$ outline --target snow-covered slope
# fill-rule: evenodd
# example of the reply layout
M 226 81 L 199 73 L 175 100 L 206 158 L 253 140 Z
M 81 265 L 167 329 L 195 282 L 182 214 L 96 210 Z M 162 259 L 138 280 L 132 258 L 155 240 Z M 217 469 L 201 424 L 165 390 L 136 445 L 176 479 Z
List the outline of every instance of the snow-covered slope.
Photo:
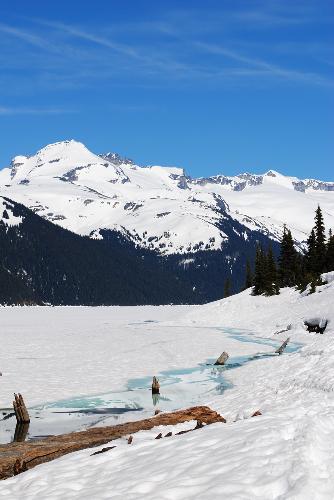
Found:
M 12 160 L 11 166 L 0 171 L 0 194 L 20 202 L 47 219 L 75 232 L 101 239 L 100 229 L 117 229 L 143 247 L 159 250 L 163 254 L 182 253 L 221 248 L 226 237 L 219 225 L 227 211 L 235 219 L 252 229 L 256 229 L 279 239 L 284 222 L 290 227 L 297 242 L 304 241 L 313 224 L 314 210 L 319 202 L 323 210 L 327 227 L 334 227 L 334 182 L 324 182 L 313 180 L 301 180 L 270 171 L 263 175 L 242 174 L 235 177 L 219 176 L 195 179 L 188 177 L 181 168 L 152 166 L 140 167 L 114 153 L 94 155 L 81 143 L 71 140 L 48 145 L 31 157 L 17 156 Z
M 334 272 L 324 276 L 328 283 L 309 296 L 286 288 L 276 297 L 251 296 L 249 290 L 234 296 L 205 306 L 117 308 L 7 308 L 2 311 L 1 345 L 5 346 L 6 354 L 2 360 L 2 404 L 10 403 L 12 393 L 19 385 L 30 405 L 61 397 L 92 394 L 127 386 L 127 378 L 154 374 L 177 367 L 186 368 L 214 357 L 226 349 L 231 357 L 267 353 L 271 348 L 257 343 L 259 336 L 279 345 L 287 336 L 303 345 L 298 352 L 260 358 L 230 371 L 222 371 L 232 386 L 221 394 L 218 389 L 205 392 L 201 401 L 220 412 L 227 420 L 226 424 L 216 424 L 182 435 L 175 435 L 181 429 L 194 429 L 195 421 L 177 427 L 159 428 L 134 434 L 132 444 L 128 445 L 126 437 L 110 443 L 117 448 L 95 456 L 92 449 L 75 452 L 0 483 L 0 497 L 16 500 L 32 500 L 37 498 L 62 499 L 190 500 L 213 500 L 224 498 L 237 500 L 332 500 L 334 488 L 334 309 Z M 304 320 L 316 316 L 325 317 L 330 321 L 324 335 L 307 332 L 302 324 Z M 241 340 L 229 338 L 227 326 L 235 328 Z M 154 439 L 161 432 L 165 436 L 169 430 L 174 435 L 159 440 Z M 196 374 L 188 387 L 200 384 Z M 15 371 L 17 356 L 20 356 L 20 371 Z M 289 332 L 274 333 L 290 324 Z M 257 409 L 262 413 L 255 418 L 249 418 Z M 80 357 L 75 347 L 80 342 Z M 113 423 L 110 416 L 103 424 Z M 249 338 L 247 331 L 257 336 Z

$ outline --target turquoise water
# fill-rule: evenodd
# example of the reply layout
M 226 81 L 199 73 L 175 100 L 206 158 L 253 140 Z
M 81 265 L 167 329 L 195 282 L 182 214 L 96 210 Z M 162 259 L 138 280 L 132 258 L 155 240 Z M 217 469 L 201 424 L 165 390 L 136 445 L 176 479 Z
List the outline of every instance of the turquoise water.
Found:
M 223 335 L 227 335 L 237 341 L 269 346 L 273 349 L 272 353 L 259 353 L 254 355 L 230 357 L 224 366 L 214 366 L 215 359 L 209 359 L 197 366 L 163 371 L 158 374 L 161 395 L 152 396 L 151 389 L 152 377 L 145 377 L 128 380 L 126 387 L 123 391 L 116 391 L 96 395 L 72 398 L 54 402 L 30 409 L 31 422 L 28 439 L 36 439 L 37 437 L 75 431 L 98 425 L 110 425 L 140 418 L 151 416 L 157 408 L 163 411 L 169 411 L 198 404 L 202 404 L 212 396 L 222 393 L 233 386 L 226 374 L 229 371 L 260 359 L 275 356 L 274 351 L 282 342 L 269 339 L 263 339 L 248 332 L 232 329 L 219 328 Z M 0 442 L 9 442 L 8 433 L 14 434 L 15 418 L 8 418 L 4 429 L 0 427 Z M 300 348 L 301 344 L 292 343 L 287 346 L 286 353 L 291 353 L 296 351 Z
M 163 371 L 158 374 L 161 396 L 152 400 L 151 390 L 152 376 L 142 377 L 128 380 L 125 391 L 123 391 L 70 399 L 55 402 L 44 406 L 45 409 L 61 412 L 68 411 L 94 414 L 112 414 L 119 415 L 127 413 L 142 411 L 150 411 L 159 404 L 159 409 L 170 410 L 201 402 L 212 393 L 221 394 L 227 389 L 232 387 L 231 382 L 225 376 L 226 372 L 242 366 L 247 363 L 261 359 L 274 356 L 275 349 L 281 345 L 280 341 L 258 337 L 246 331 L 219 328 L 223 334 L 228 336 L 239 342 L 244 342 L 273 347 L 273 353 L 260 353 L 253 355 L 231 357 L 224 366 L 213 366 L 215 359 L 209 359 L 197 366 Z M 301 346 L 301 344 L 292 343 L 287 346 L 285 353 L 291 353 L 297 351 Z

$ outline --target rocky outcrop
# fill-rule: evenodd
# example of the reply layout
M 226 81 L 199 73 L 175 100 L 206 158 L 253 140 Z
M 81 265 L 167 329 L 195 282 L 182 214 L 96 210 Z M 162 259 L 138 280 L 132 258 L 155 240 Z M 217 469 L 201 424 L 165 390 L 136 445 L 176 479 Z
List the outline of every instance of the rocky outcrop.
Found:
M 326 329 L 328 322 L 328 320 L 324 318 L 313 318 L 311 319 L 305 320 L 304 323 L 306 327 L 308 332 L 313 332 L 323 334 Z

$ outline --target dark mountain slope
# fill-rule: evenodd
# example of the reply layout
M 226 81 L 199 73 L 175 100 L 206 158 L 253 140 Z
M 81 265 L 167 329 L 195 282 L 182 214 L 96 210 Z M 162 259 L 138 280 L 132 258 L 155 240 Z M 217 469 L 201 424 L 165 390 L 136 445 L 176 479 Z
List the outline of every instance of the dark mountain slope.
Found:
M 95 240 L 72 233 L 43 219 L 25 207 L 6 198 L 2 198 L 6 211 L 15 217 L 22 217 L 22 222 L 17 225 L 7 225 L 5 219 L 0 222 L 0 297 L 2 303 L 42 302 L 67 305 L 92 305 L 109 304 L 122 305 L 179 303 L 192 302 L 193 291 L 189 281 L 181 282 L 177 276 L 171 274 L 164 267 L 162 260 L 155 253 L 139 250 L 131 243 L 124 240 L 116 233 L 110 236 L 112 243 L 101 240 Z
M 48 303 L 56 305 L 126 305 L 202 303 L 218 299 L 223 296 L 224 283 L 227 278 L 231 279 L 232 293 L 243 289 L 246 260 L 253 261 L 258 242 L 265 248 L 271 243 L 275 254 L 278 250 L 279 245 L 260 232 L 252 231 L 230 217 L 221 206 L 219 210 L 223 216 L 220 223 L 226 239 L 221 250 L 199 250 L 193 253 L 163 257 L 155 252 L 138 246 L 116 231 L 100 230 L 101 240 L 96 240 L 73 233 L 40 217 L 29 209 L 7 198 L 1 198 L 4 213 L 0 225 L 0 303 Z M 9 225 L 12 218 L 16 223 Z

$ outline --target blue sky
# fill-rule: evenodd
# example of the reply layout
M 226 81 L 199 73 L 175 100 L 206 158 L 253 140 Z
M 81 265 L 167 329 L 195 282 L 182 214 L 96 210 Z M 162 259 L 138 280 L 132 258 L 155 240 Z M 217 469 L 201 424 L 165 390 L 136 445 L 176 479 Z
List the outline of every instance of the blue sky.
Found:
M 274 168 L 285 174 L 333 180 L 334 134 L 334 80 L 333 67 L 334 9 L 332 0 L 177 0 L 109 0 L 79 1 L 1 0 L 0 14 L 0 167 L 6 166 L 15 154 L 31 154 L 48 143 L 70 138 L 82 141 L 94 152 L 115 151 L 130 157 L 140 164 L 165 164 L 183 166 L 190 175 L 236 174 L 244 171 L 261 172 Z

